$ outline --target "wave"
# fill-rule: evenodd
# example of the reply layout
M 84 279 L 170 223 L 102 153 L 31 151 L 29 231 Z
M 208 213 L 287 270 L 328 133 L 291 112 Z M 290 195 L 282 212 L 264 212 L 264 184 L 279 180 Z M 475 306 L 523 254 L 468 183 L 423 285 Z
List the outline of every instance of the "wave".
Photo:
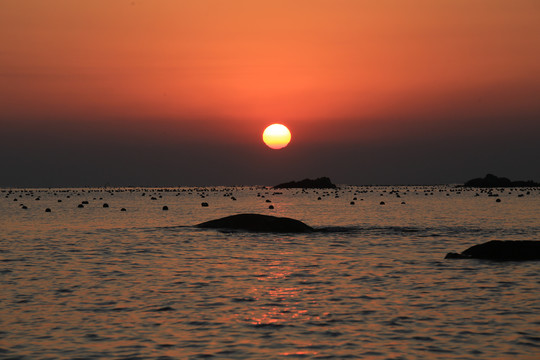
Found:
M 325 236 L 338 235 L 343 236 L 382 237 L 411 237 L 420 238 L 427 237 L 438 238 L 442 237 L 447 238 L 459 238 L 468 237 L 480 239 L 524 239 L 535 240 L 539 238 L 540 230 L 540 226 L 513 228 L 503 227 L 487 228 L 460 226 L 446 226 L 432 227 L 410 226 L 377 226 L 352 225 L 348 226 L 324 226 L 314 227 L 315 233 L 310 233 L 310 236 Z M 137 232 L 149 234 L 165 234 L 205 233 L 209 231 L 216 231 L 216 229 L 203 229 L 188 225 L 176 225 L 174 226 L 140 227 L 101 229 L 95 229 L 87 234 L 93 233 L 97 234 L 131 232 Z M 233 229 L 223 229 L 218 231 L 223 234 L 245 234 L 249 236 L 253 236 L 259 233 Z
M 351 226 L 333 226 L 319 227 L 315 228 L 316 231 L 323 234 L 363 235 L 397 235 L 423 237 L 458 237 L 465 236 L 488 237 L 500 236 L 503 237 L 513 236 L 537 238 L 540 231 L 540 227 L 510 228 L 483 228 L 460 226 L 423 227 L 405 226 L 368 226 L 355 225 Z

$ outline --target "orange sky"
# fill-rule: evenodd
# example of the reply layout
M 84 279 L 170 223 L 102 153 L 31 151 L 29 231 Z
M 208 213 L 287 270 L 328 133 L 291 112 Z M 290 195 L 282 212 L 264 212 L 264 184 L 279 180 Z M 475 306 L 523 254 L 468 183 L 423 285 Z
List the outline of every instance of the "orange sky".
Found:
M 73 122 L 143 133 L 155 123 L 170 129 L 165 136 L 171 141 L 217 141 L 237 143 L 260 143 L 260 134 L 266 125 L 276 122 L 290 125 L 295 140 L 310 143 L 367 142 L 389 137 L 397 140 L 426 127 L 435 134 L 472 122 L 477 130 L 491 123 L 504 133 L 504 124 L 517 122 L 529 127 L 538 122 L 540 83 L 540 3 L 536 0 L 427 0 L 423 1 L 301 0 L 266 1 L 214 0 L 183 1 L 179 0 L 98 0 L 86 1 L 60 0 L 2 0 L 0 4 L 0 122 L 54 127 Z

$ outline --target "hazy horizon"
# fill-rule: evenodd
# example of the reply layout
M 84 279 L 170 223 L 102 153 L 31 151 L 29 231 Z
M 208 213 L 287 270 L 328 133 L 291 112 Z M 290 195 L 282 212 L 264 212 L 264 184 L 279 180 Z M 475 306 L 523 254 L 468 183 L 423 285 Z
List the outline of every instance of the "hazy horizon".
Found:
M 0 186 L 3 191 L 8 190 L 14 190 L 37 189 L 43 190 L 50 189 L 135 189 L 139 188 L 146 189 L 155 189 L 164 188 L 168 189 L 181 188 L 190 188 L 237 187 L 262 187 L 271 188 L 282 183 L 293 181 L 298 181 L 308 179 L 309 178 L 301 178 L 284 180 L 278 183 L 241 183 L 231 184 L 208 183 L 203 185 L 199 184 L 114 184 L 110 183 L 102 184 L 74 185 L 66 184 L 62 184 L 55 186 Z M 359 183 L 355 184 L 349 183 L 339 183 L 332 181 L 331 176 L 330 179 L 338 188 L 343 186 L 348 187 L 389 187 L 394 186 L 398 187 L 447 186 L 458 186 L 463 185 L 466 181 L 474 179 L 473 177 L 460 182 L 434 183 Z M 514 179 L 510 178 L 511 181 L 532 181 L 536 183 L 535 179 Z M 323 190 L 330 191 L 333 189 L 315 188 L 311 190 Z M 319 177 L 329 177 L 322 175 L 310 179 L 315 179 Z M 482 178 L 486 175 L 475 177 L 476 178 Z

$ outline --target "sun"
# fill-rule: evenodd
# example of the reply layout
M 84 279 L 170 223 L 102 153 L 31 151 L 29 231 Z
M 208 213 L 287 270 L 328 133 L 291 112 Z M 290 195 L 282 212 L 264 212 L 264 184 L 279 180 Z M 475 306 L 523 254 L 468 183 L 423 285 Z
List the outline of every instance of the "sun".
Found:
M 265 129 L 263 133 L 263 140 L 266 145 L 272 149 L 280 149 L 286 147 L 289 143 L 291 139 L 291 134 L 288 128 L 281 124 L 272 124 Z

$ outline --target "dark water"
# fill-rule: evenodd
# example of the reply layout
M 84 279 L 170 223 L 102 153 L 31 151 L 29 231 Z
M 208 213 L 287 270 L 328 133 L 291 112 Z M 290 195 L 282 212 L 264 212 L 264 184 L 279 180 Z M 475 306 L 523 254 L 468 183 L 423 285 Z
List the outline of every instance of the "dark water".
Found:
M 443 260 L 445 254 L 488 240 L 540 240 L 540 191 L 509 189 L 495 192 L 461 191 L 448 187 L 353 187 L 335 191 L 274 191 L 254 188 L 101 190 L 97 189 L 43 190 L 2 192 L 0 203 L 0 359 L 187 359 L 191 358 L 250 359 L 308 358 L 313 359 L 537 359 L 540 353 L 540 262 L 496 262 L 472 260 Z M 191 224 L 239 212 L 256 212 L 298 218 L 322 231 L 313 234 L 285 235 L 227 232 L 192 228 Z M 210 203 L 207 209 L 199 204 L 204 201 Z M 76 207 L 85 200 L 84 208 Z

